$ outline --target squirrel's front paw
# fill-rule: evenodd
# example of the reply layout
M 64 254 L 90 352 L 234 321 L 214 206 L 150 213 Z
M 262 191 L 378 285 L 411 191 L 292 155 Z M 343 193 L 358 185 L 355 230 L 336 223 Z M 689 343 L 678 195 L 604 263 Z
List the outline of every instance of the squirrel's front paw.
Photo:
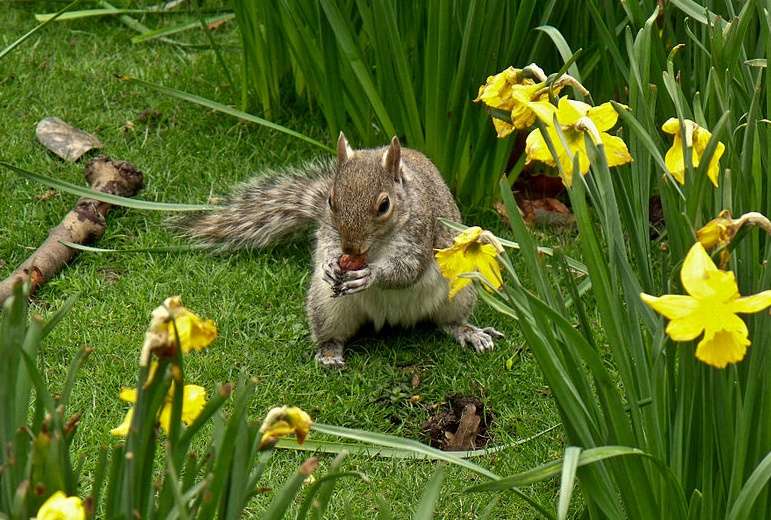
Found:
M 342 281 L 336 288 L 334 286 L 336 296 L 341 296 L 354 294 L 362 291 L 368 288 L 372 283 L 373 278 L 371 268 L 368 266 L 359 270 L 343 272 Z
M 344 273 L 340 267 L 339 267 L 337 259 L 331 259 L 323 264 L 323 279 L 334 289 L 343 283 L 343 275 Z

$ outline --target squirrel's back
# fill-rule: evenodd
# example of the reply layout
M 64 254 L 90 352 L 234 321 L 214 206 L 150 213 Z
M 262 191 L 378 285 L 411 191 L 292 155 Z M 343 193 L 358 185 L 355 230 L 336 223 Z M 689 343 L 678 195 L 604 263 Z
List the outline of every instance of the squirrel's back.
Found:
M 219 209 L 175 222 L 175 226 L 194 241 L 208 246 L 234 249 L 246 247 L 259 248 L 268 246 L 285 237 L 324 221 L 329 217 L 328 202 L 338 167 L 334 158 L 323 158 L 292 167 L 269 171 L 237 185 Z M 440 217 L 459 221 L 460 213 L 448 188 L 434 164 L 421 152 L 405 148 L 400 155 L 409 177 L 411 216 L 423 224 L 423 231 L 433 235 L 436 219 Z M 369 154 L 379 158 L 386 148 L 356 150 L 360 158 Z M 363 171 L 356 181 L 362 191 L 368 185 L 367 172 Z M 433 237 L 423 237 L 432 241 Z

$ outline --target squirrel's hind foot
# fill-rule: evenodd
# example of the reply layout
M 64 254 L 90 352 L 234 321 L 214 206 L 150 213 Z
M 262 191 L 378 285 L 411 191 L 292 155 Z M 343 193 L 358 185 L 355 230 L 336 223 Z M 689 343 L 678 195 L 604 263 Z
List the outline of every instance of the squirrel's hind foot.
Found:
M 316 363 L 325 368 L 334 368 L 341 369 L 345 367 L 345 363 L 343 353 L 344 348 L 342 343 L 336 342 L 328 342 L 319 346 L 318 350 L 315 356 Z
M 494 339 L 502 339 L 504 335 L 492 327 L 480 328 L 467 323 L 450 325 L 444 327 L 445 331 L 452 336 L 464 347 L 469 346 L 479 353 L 494 350 Z

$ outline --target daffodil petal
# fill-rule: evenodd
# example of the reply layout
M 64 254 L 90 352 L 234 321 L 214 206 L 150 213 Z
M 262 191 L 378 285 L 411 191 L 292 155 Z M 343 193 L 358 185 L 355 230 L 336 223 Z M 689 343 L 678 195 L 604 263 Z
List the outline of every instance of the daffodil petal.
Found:
M 712 260 L 700 242 L 696 242 L 691 248 L 685 258 L 681 270 L 681 282 L 686 291 L 692 296 L 698 298 L 706 298 L 714 293 L 714 289 L 707 282 L 709 279 L 709 273 L 716 272 L 717 268 Z
M 545 101 L 533 101 L 528 104 L 528 108 L 542 121 L 546 124 L 549 125 L 553 123 L 554 114 L 557 112 L 557 108 L 547 100 Z
M 689 317 L 680 318 L 671 320 L 667 326 L 666 332 L 673 341 L 689 341 L 694 339 L 704 331 L 704 327 L 700 320 Z
M 625 143 L 621 138 L 602 132 L 600 135 L 603 143 L 608 165 L 609 167 L 618 166 L 631 162 L 632 158 Z
M 567 96 L 563 96 L 558 103 L 558 120 L 561 126 L 574 126 L 582 116 L 586 115 L 591 106 L 582 102 L 574 100 L 570 100 Z
M 734 313 L 754 313 L 763 310 L 771 305 L 771 290 L 767 290 L 754 295 L 739 298 L 732 302 L 731 308 Z
M 679 295 L 665 295 L 657 297 L 642 293 L 640 299 L 658 313 L 671 320 L 675 320 L 685 318 L 694 312 L 698 307 L 698 301 L 691 296 Z
M 670 147 L 665 156 L 665 165 L 673 177 L 683 186 L 685 182 L 684 171 L 685 173 L 684 152 L 681 138 L 679 133 L 676 133 L 674 137 L 673 145 Z
M 552 155 L 549 150 L 547 145 L 539 129 L 536 129 L 530 132 L 526 140 L 526 153 L 528 162 L 535 161 L 539 161 L 545 164 L 553 166 L 556 164 Z
M 124 387 L 120 390 L 119 397 L 121 400 L 132 403 L 136 403 L 137 393 L 135 388 Z
M 497 137 L 502 139 L 510 135 L 514 131 L 515 127 L 511 124 L 507 122 L 497 118 L 492 118 L 493 125 L 496 131 Z
M 119 437 L 125 437 L 128 435 L 133 416 L 133 406 L 127 412 L 123 420 L 120 425 L 110 431 L 111 435 Z
M 40 507 L 35 518 L 38 520 L 85 520 L 86 516 L 85 509 L 82 500 L 76 496 L 68 497 L 63 491 L 57 491 L 48 498 Z
M 618 114 L 609 101 L 598 106 L 589 108 L 586 114 L 594 123 L 597 128 L 600 132 L 609 130 L 616 125 L 618 118 Z
M 707 175 L 710 180 L 715 187 L 718 187 L 718 179 L 720 171 L 719 166 L 719 161 L 723 154 L 725 149 L 725 145 L 721 142 L 718 142 L 713 155 L 710 161 L 707 171 Z
M 187 425 L 191 424 L 198 417 L 205 406 L 206 402 L 206 391 L 204 387 L 197 385 L 184 385 L 183 396 L 182 421 Z
M 679 135 L 680 123 L 677 118 L 670 118 L 662 125 L 661 129 L 666 133 L 673 135 Z

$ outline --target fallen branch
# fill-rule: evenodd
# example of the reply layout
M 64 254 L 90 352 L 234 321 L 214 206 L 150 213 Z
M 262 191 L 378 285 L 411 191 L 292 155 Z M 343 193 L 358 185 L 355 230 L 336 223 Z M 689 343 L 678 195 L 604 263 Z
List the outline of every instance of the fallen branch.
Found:
M 50 231 L 47 239 L 39 248 L 6 279 L 0 283 L 0 303 L 4 302 L 12 293 L 12 288 L 18 283 L 28 282 L 30 286 L 29 294 L 32 295 L 38 287 L 56 275 L 79 251 L 63 245 L 60 241 L 82 244 L 91 243 L 102 236 L 106 228 L 106 216 L 112 207 L 111 204 L 83 197 L 78 200 L 74 209 L 67 213 L 61 223 Z M 114 161 L 102 155 L 86 164 L 85 176 L 92 190 L 127 197 L 135 196 L 143 186 L 143 174 L 127 161 Z

